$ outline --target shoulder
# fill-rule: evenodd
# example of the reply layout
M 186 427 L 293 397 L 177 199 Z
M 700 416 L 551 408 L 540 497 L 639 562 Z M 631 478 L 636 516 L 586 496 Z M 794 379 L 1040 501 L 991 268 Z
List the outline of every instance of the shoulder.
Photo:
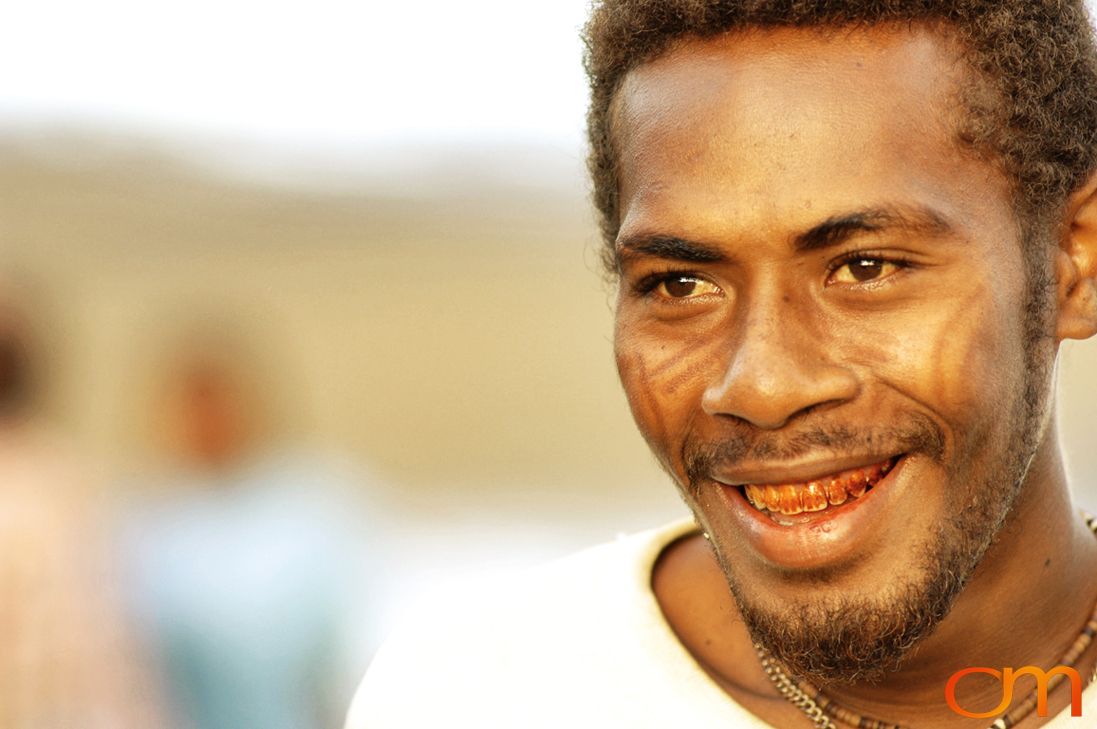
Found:
M 713 692 L 707 678 L 688 657 L 665 622 L 650 587 L 652 565 L 666 546 L 694 528 L 684 521 L 586 550 L 468 596 L 438 598 L 380 651 L 361 686 L 348 719 L 347 729 L 436 726 L 459 727 L 652 726 L 682 718 L 681 691 Z

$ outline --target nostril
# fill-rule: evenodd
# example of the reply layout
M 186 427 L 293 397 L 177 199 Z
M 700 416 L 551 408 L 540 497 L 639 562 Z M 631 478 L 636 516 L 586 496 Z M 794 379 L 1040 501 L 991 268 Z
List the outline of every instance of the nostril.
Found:
M 822 365 L 818 367 L 794 367 L 777 383 L 770 377 L 750 377 L 748 373 L 734 367 L 726 373 L 721 382 L 712 385 L 705 390 L 702 397 L 702 409 L 707 415 L 731 417 L 765 430 L 780 429 L 796 418 L 850 402 L 862 391 L 856 374 L 843 367 Z

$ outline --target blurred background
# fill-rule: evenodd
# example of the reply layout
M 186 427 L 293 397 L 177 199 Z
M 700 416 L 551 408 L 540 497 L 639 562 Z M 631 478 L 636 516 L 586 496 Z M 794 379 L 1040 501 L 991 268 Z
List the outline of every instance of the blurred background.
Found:
M 598 240 L 583 167 L 584 84 L 579 36 L 586 0 L 381 3 L 197 0 L 184 7 L 130 0 L 44 0 L 7 9 L 0 51 L 0 301 L 0 555 L 0 634 L 18 637 L 0 663 L 0 727 L 78 726 L 300 729 L 337 726 L 372 652 L 409 604 L 440 584 L 456 585 L 554 557 L 686 513 L 633 428 L 611 361 L 611 293 L 597 265 Z M 1072 476 L 1081 501 L 1097 509 L 1097 449 L 1090 447 L 1097 404 L 1097 343 L 1067 345 L 1061 366 L 1061 419 Z

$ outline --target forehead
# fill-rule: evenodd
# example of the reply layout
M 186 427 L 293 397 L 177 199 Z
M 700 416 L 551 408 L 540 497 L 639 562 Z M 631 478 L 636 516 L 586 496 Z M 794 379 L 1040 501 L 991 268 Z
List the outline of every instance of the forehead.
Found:
M 614 137 L 619 159 L 622 235 L 655 219 L 682 228 L 705 228 L 731 221 L 754 230 L 810 224 L 828 212 L 871 203 L 911 202 L 961 217 L 975 213 L 992 190 L 998 203 L 1007 196 L 1005 180 L 991 166 L 977 159 L 958 142 L 959 100 L 968 73 L 957 43 L 940 31 L 925 27 L 907 26 L 831 30 L 779 29 L 738 32 L 708 40 L 691 40 L 631 72 L 623 82 L 613 109 Z

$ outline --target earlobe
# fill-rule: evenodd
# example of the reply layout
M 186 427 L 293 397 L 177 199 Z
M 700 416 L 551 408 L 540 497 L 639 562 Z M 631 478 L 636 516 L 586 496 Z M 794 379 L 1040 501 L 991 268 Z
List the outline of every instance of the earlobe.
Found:
M 1058 300 L 1058 316 L 1056 326 L 1056 338 L 1060 341 L 1067 339 L 1086 339 L 1097 334 L 1097 174 L 1087 184 L 1071 197 L 1067 209 L 1066 224 L 1056 257 L 1056 273 Z

